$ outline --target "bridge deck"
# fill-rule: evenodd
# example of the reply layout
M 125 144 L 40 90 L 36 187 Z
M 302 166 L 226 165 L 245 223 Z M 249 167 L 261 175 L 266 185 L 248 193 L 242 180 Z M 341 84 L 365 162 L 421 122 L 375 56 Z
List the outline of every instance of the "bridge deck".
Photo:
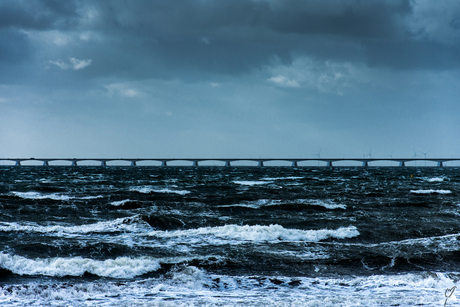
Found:
M 220 162 L 225 166 L 232 166 L 232 163 L 239 162 L 255 162 L 259 166 L 265 166 L 267 162 L 289 162 L 293 167 L 297 167 L 302 162 L 323 162 L 325 166 L 331 167 L 338 166 L 333 163 L 342 162 L 361 162 L 363 167 L 371 166 L 375 162 L 397 162 L 402 167 L 407 166 L 407 163 L 414 162 L 433 162 L 442 168 L 446 162 L 453 162 L 460 161 L 460 158 L 0 158 L 0 161 L 8 161 L 12 162 L 17 166 L 21 166 L 22 162 L 39 161 L 45 166 L 49 166 L 51 162 L 67 162 L 73 166 L 77 166 L 81 162 L 99 162 L 101 166 L 107 166 L 114 162 L 124 162 L 128 163 L 132 166 L 137 166 L 139 162 L 157 162 L 162 166 L 167 166 L 171 162 L 190 162 L 192 166 L 199 166 L 201 162 Z

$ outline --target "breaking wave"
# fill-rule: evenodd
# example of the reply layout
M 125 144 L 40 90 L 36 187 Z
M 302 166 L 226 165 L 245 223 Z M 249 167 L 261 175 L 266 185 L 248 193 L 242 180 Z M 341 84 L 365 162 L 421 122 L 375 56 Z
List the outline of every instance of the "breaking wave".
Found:
M 215 227 L 204 227 L 196 229 L 187 230 L 165 231 L 153 231 L 149 233 L 150 236 L 167 238 L 180 237 L 207 237 L 211 236 L 217 238 L 231 240 L 263 242 L 296 241 L 301 241 L 316 242 L 331 238 L 342 239 L 355 237 L 359 235 L 359 232 L 355 226 L 341 227 L 335 230 L 326 229 L 312 230 L 287 229 L 279 225 L 260 226 L 258 225 L 252 226 L 226 225 Z
M 102 261 L 79 257 L 71 258 L 49 258 L 43 259 L 39 258 L 35 259 L 29 259 L 18 255 L 0 254 L 0 267 L 10 271 L 15 274 L 24 275 L 38 275 L 62 277 L 65 276 L 82 276 L 87 273 L 103 277 L 120 278 L 131 278 L 145 274 L 149 272 L 155 271 L 160 268 L 159 260 L 149 257 L 132 258 L 128 257 L 119 257 L 115 259 L 110 259 Z
M 415 194 L 449 194 L 453 193 L 449 190 L 437 190 L 430 189 L 426 190 L 410 190 L 410 193 Z
M 163 193 L 172 194 L 185 195 L 190 193 L 190 191 L 186 190 L 174 190 L 166 188 L 155 188 L 151 186 L 139 186 L 135 187 L 131 187 L 129 191 L 133 191 L 144 194 L 157 193 Z

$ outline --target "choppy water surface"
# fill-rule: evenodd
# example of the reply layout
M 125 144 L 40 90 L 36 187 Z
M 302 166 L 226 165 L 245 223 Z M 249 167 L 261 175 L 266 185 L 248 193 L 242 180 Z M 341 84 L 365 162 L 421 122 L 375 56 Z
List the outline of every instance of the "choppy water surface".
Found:
M 460 170 L 456 168 L 323 168 L 257 167 L 53 167 L 0 167 L 0 306 L 269 306 L 443 306 L 460 306 L 457 289 L 445 292 L 460 283 Z

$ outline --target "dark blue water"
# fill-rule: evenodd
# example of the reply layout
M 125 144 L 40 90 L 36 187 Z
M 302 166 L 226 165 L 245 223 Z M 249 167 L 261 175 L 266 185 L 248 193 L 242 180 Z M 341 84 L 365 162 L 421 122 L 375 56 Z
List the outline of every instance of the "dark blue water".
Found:
M 455 289 L 448 298 L 444 291 L 458 284 L 460 277 L 460 172 L 459 168 L 406 167 L 347 168 L 235 167 L 0 167 L 0 302 L 2 306 L 44 305 L 63 306 L 216 306 L 366 306 L 377 305 L 386 306 L 439 305 L 460 306 Z

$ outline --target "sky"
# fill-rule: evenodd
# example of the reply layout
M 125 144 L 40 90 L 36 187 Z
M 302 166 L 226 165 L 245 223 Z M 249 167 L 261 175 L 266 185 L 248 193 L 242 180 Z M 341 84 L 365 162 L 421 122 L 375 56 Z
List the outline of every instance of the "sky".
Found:
M 460 0 L 393 0 L 389 1 L 331 0 L 296 1 L 292 0 L 134 0 L 130 1 L 58 0 L 0 0 L 0 156 L 13 158 L 20 157 L 212 158 L 225 157 L 238 158 L 387 157 L 460 157 Z

